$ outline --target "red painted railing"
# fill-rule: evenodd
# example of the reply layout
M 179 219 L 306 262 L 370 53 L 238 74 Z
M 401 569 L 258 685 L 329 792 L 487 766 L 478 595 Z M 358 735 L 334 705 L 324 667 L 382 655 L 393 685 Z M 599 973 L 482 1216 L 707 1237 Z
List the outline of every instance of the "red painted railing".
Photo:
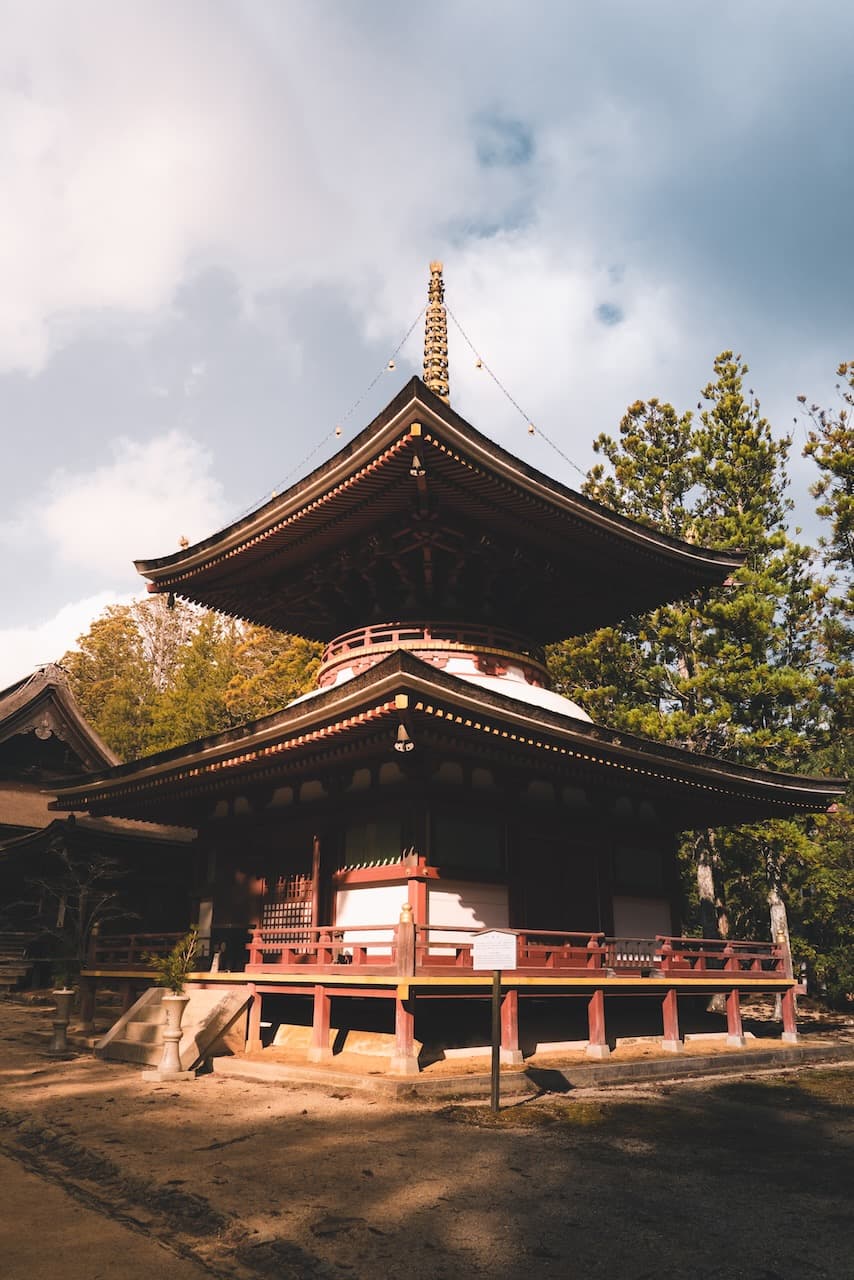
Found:
M 600 933 L 523 930 L 515 932 L 517 939 L 517 970 L 536 975 L 664 977 L 714 980 L 715 975 L 788 976 L 788 959 L 782 945 L 769 942 L 658 936 L 651 938 L 611 938 Z M 473 973 L 473 929 L 448 926 L 402 926 L 387 924 L 318 927 L 261 926 L 252 931 L 247 947 L 247 972 L 283 972 L 310 969 L 339 971 L 339 965 L 376 973 L 423 974 Z M 88 962 L 89 969 L 140 970 L 148 968 L 144 956 L 167 953 L 182 935 L 175 932 L 92 937 Z
M 278 926 L 258 927 L 252 931 L 247 947 L 248 954 L 247 971 L 263 968 L 289 968 L 293 966 L 368 965 L 387 967 L 395 964 L 397 952 L 397 925 L 361 926 L 347 927 L 294 927 Z
M 517 970 L 584 976 L 668 976 L 701 979 L 714 974 L 745 973 L 785 976 L 786 966 L 782 946 L 768 942 L 670 937 L 661 935 L 651 938 L 610 938 L 600 933 L 517 930 Z M 248 969 L 285 969 L 295 966 L 325 966 L 346 964 L 426 974 L 451 970 L 473 972 L 472 929 L 448 926 L 416 926 L 412 966 L 406 971 L 406 957 L 401 954 L 396 925 L 307 928 L 261 928 L 254 930 L 248 948 Z

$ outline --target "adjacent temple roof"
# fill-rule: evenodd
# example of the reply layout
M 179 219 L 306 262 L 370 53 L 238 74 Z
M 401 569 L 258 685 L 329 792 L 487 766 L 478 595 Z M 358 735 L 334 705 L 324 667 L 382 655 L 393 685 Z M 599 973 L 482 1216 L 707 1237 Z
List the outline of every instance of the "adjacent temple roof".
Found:
M 652 798 L 666 798 L 674 828 L 729 824 L 769 816 L 824 810 L 845 791 L 839 780 L 800 777 L 741 766 L 601 728 L 570 714 L 563 714 L 451 675 L 399 650 L 352 680 L 297 700 L 281 711 L 250 724 L 89 777 L 63 789 L 51 808 L 170 821 L 199 823 L 229 797 L 256 794 L 259 813 L 276 799 L 283 786 L 295 795 L 302 779 L 316 777 L 337 762 L 350 769 L 365 759 L 401 760 L 393 749 L 402 723 L 420 751 L 403 758 L 417 769 L 419 756 L 461 751 L 500 768 L 512 764 L 516 778 L 528 773 L 552 778 L 560 785 L 617 788 Z
M 368 427 L 321 467 L 249 515 L 203 541 L 168 556 L 135 562 L 151 591 L 166 592 L 248 621 L 326 641 L 356 626 L 379 621 L 468 620 L 502 626 L 544 643 L 613 623 L 707 587 L 720 585 L 743 562 L 738 553 L 713 551 L 687 544 L 619 515 L 539 472 L 482 435 L 419 379 L 414 377 Z
M 70 689 L 64 672 L 56 665 L 48 664 L 0 692 L 0 747 L 14 738 L 32 735 L 35 741 L 43 745 L 39 753 L 41 766 L 49 772 L 81 773 L 116 764 L 119 758 L 106 744 L 88 722 Z M 14 755 L 20 760 L 22 752 L 17 748 Z M 61 750 L 51 752 L 51 746 L 60 746 Z

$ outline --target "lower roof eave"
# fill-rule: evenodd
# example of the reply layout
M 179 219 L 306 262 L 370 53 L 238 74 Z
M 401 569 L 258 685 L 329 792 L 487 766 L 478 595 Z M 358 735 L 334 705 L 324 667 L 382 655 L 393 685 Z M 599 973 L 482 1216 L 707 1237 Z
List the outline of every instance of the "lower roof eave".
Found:
M 164 795 L 168 789 L 225 795 L 265 772 L 285 777 L 308 752 L 315 756 L 378 727 L 393 735 L 401 716 L 430 723 L 430 727 L 465 738 L 506 744 L 507 749 L 535 753 L 552 767 L 563 762 L 572 770 L 600 771 L 638 785 L 690 787 L 702 809 L 723 798 L 756 811 L 756 818 L 778 813 L 823 811 L 845 793 L 844 779 L 810 778 L 739 765 L 607 729 L 524 702 L 445 673 L 404 651 L 395 652 L 352 680 L 293 703 L 278 712 L 241 727 L 93 775 L 74 786 L 62 789 L 50 807 L 56 810 L 84 809 L 125 815 L 143 813 L 146 796 Z

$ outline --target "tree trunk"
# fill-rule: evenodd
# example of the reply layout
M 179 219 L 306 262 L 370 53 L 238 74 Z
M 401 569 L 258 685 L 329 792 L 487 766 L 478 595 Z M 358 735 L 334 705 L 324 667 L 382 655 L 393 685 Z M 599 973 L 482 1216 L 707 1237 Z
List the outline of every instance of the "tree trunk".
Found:
M 714 830 L 705 829 L 696 833 L 694 850 L 699 898 L 702 935 L 709 938 L 717 937 L 727 938 L 729 930 L 728 918 L 720 876 L 720 870 Z M 720 993 L 712 996 L 707 1007 L 708 1012 L 726 1014 L 726 996 Z
M 719 861 L 714 830 L 704 829 L 695 833 L 694 848 L 702 933 L 704 937 L 728 938 L 729 926 L 724 894 L 721 882 Z
M 780 892 L 779 880 L 775 872 L 776 864 L 769 859 L 767 863 L 767 871 L 769 880 L 767 898 L 769 906 L 771 937 L 772 942 L 782 943 L 787 961 L 786 968 L 786 977 L 793 978 L 793 970 L 786 904 Z M 781 998 L 779 994 L 775 997 L 774 1017 L 776 1021 L 782 1021 L 782 1011 Z

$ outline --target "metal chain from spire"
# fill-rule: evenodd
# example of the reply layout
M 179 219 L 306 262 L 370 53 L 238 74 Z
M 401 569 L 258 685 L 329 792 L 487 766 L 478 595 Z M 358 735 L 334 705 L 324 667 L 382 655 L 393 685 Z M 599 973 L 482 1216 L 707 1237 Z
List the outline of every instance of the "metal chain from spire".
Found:
M 449 388 L 447 318 L 444 301 L 443 265 L 441 261 L 433 261 L 430 265 L 430 277 L 425 324 L 423 383 L 449 404 Z

